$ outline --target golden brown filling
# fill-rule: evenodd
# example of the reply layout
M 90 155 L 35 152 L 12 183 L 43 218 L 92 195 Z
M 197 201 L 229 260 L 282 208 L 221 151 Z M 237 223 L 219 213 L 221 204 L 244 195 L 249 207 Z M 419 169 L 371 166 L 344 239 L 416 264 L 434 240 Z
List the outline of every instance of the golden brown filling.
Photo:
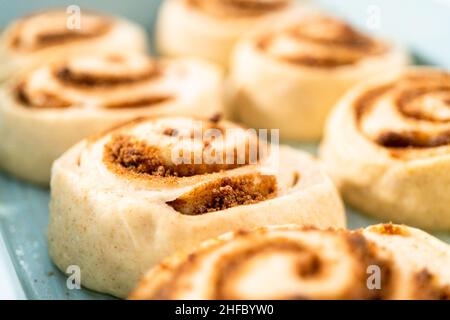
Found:
M 223 17 L 256 16 L 265 14 L 280 10 L 288 6 L 293 0 L 186 0 L 187 4 L 194 7 L 198 10 L 201 10 L 209 14 Z
M 257 44 L 257 48 L 274 57 L 286 62 L 294 64 L 320 68 L 334 68 L 342 66 L 354 64 L 365 58 L 382 54 L 386 52 L 387 47 L 378 41 L 356 30 L 349 25 L 339 20 L 332 18 L 320 16 L 304 18 L 293 26 L 272 34 L 262 37 Z
M 109 18 L 89 13 L 83 13 L 80 19 L 80 28 L 75 28 L 71 29 L 67 27 L 68 16 L 65 11 L 54 10 L 28 16 L 18 21 L 14 28 L 10 37 L 10 45 L 13 50 L 30 52 L 58 45 L 62 45 L 67 43 L 99 37 L 107 33 L 111 29 L 113 22 Z
M 450 75 L 438 71 L 414 72 L 409 75 L 405 75 L 394 82 L 376 87 L 366 92 L 356 100 L 355 105 L 356 120 L 360 129 L 364 131 L 362 124 L 370 118 L 388 99 L 397 114 L 402 118 L 397 120 L 410 125 L 404 129 L 382 129 L 374 137 L 372 133 L 371 139 L 383 147 L 394 149 L 419 149 L 432 148 L 450 145 Z M 434 126 L 437 130 L 421 129 L 425 124 L 429 127 Z
M 272 198 L 276 196 L 276 178 L 272 176 L 257 173 L 221 178 L 204 184 L 179 197 L 175 200 L 167 203 L 178 212 L 188 215 L 197 215 L 232 208 L 236 206 L 254 204 Z

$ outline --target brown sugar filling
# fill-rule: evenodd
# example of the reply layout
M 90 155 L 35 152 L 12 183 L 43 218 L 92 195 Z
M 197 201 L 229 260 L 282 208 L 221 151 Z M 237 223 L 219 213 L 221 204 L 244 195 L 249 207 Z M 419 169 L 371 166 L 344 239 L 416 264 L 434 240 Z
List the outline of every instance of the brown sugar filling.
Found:
M 445 131 L 435 135 L 431 135 L 418 131 L 405 131 L 399 132 L 387 131 L 383 132 L 377 137 L 376 141 L 378 144 L 388 148 L 431 148 L 443 146 L 450 144 L 450 129 L 449 131 Z
M 76 86 L 88 87 L 108 87 L 139 82 L 153 78 L 161 75 L 161 71 L 159 67 L 155 67 L 149 68 L 140 74 L 134 75 L 113 75 L 105 73 L 106 74 L 91 74 L 70 69 L 68 66 L 58 67 L 54 72 L 54 77 L 63 83 Z
M 144 142 L 127 135 L 116 135 L 105 146 L 104 157 L 104 161 L 110 169 L 121 174 L 126 173 L 141 175 L 148 175 L 164 177 L 190 177 L 192 176 L 218 172 L 243 166 L 246 164 L 238 164 L 235 162 L 231 164 L 212 164 L 200 163 L 202 164 L 188 163 L 175 164 L 163 156 L 162 150 L 158 147 L 148 145 Z M 164 130 L 164 134 L 168 131 Z
M 265 175 L 257 173 L 238 176 L 226 177 L 206 183 L 181 196 L 175 200 L 166 203 L 179 212 L 186 215 L 198 215 L 227 209 L 242 205 L 248 205 L 253 204 L 270 199 L 276 196 L 277 185 L 275 176 Z
M 107 109 L 117 109 L 138 108 L 142 108 L 154 106 L 159 104 L 164 103 L 171 101 L 174 97 L 169 95 L 159 94 L 161 95 L 151 95 L 144 97 L 122 101 L 117 101 L 104 104 L 103 107 Z
M 123 172 L 124 171 L 141 175 L 147 175 L 167 177 L 174 176 L 191 176 L 196 174 L 195 172 L 187 170 L 188 169 L 182 166 L 171 165 L 164 159 L 160 150 L 159 147 L 149 146 L 144 142 L 137 140 L 129 136 L 119 135 L 114 137 L 110 142 L 105 145 L 104 162 L 115 171 Z

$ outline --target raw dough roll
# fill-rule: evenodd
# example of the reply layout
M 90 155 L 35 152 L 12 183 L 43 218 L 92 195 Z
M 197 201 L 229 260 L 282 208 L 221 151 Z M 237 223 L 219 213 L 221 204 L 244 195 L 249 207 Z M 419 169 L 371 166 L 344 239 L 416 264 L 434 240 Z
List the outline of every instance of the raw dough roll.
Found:
M 429 68 L 412 68 L 403 72 L 390 74 L 356 87 L 341 100 L 330 117 L 321 151 L 321 156 L 328 170 L 339 186 L 345 199 L 352 205 L 374 216 L 386 220 L 416 225 L 424 228 L 450 230 L 450 73 Z
M 316 13 L 296 14 L 276 24 L 268 24 L 242 39 L 237 45 L 233 55 L 231 67 L 231 98 L 237 117 L 250 126 L 262 128 L 279 128 L 282 138 L 296 140 L 318 140 L 321 136 L 327 114 L 343 93 L 356 83 L 376 74 L 397 69 L 405 65 L 408 60 L 406 53 L 397 46 L 361 33 L 342 21 Z
M 202 116 L 212 115 L 223 110 L 222 101 L 222 73 L 217 67 L 205 62 L 185 59 L 166 61 L 157 61 L 145 55 L 117 53 L 83 56 L 72 56 L 66 60 L 43 65 L 22 74 L 13 80 L 0 86 L 0 167 L 20 178 L 40 184 L 49 184 L 51 163 L 71 146 L 86 136 L 103 131 L 120 122 L 142 116 L 179 115 Z
M 305 153 L 287 147 L 269 148 L 253 134 L 229 122 L 201 121 L 188 118 L 161 118 L 135 122 L 101 136 L 81 142 L 55 162 L 52 173 L 49 235 L 50 254 L 58 267 L 63 271 L 70 265 L 78 265 L 81 269 L 83 286 L 124 298 L 149 268 L 174 252 L 188 250 L 202 241 L 229 231 L 271 224 L 305 224 L 323 228 L 345 226 L 345 216 L 340 199 L 331 181 L 324 175 L 315 161 Z M 266 150 L 255 155 L 254 151 L 260 148 Z
M 7 27 L 0 37 L 0 81 L 4 80 L 19 69 L 31 66 L 49 60 L 62 57 L 67 57 L 68 54 L 95 53 L 115 51 L 119 48 L 124 51 L 140 51 L 144 52 L 147 48 L 147 41 L 145 31 L 139 26 L 129 21 L 120 18 L 102 15 L 90 12 L 80 11 L 80 24 L 78 29 L 76 18 L 73 14 L 67 12 L 63 9 L 55 9 L 40 12 L 29 15 L 17 20 Z
M 190 254 L 176 255 L 166 260 L 147 274 L 130 297 L 134 299 L 222 299 L 241 300 L 272 299 L 435 299 L 450 299 L 450 247 L 442 242 L 422 231 L 404 226 L 390 225 L 376 225 L 363 230 L 352 231 L 320 230 L 295 226 L 266 227 L 248 232 L 244 231 L 226 235 L 205 242 Z
M 156 31 L 158 51 L 163 55 L 176 56 L 194 56 L 210 60 L 224 67 L 228 66 L 230 54 L 235 43 L 241 35 L 263 20 L 275 17 L 293 9 L 295 5 L 293 0 L 271 0 L 267 1 L 255 0 L 165 0 L 159 14 Z

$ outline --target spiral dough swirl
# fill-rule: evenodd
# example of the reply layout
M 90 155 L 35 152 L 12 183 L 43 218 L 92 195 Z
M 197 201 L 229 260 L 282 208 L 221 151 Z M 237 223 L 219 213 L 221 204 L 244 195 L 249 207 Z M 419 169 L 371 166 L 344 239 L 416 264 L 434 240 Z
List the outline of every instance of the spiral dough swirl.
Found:
M 195 81 L 195 77 L 185 68 L 158 62 L 144 55 L 136 54 L 121 54 L 117 53 L 92 56 L 82 56 L 43 66 L 24 76 L 14 89 L 17 101 L 24 107 L 38 109 L 62 109 L 72 107 L 88 109 L 96 108 L 101 109 L 116 109 L 149 107 L 174 100 L 182 92 L 187 91 L 182 89 L 184 83 Z
M 362 133 L 377 144 L 392 151 L 393 155 L 401 156 L 412 152 L 425 151 L 435 148 L 447 148 L 450 144 L 450 76 L 447 72 L 435 70 L 416 70 L 407 72 L 393 81 L 373 87 L 361 94 L 355 102 L 355 118 Z
M 235 17 L 257 16 L 284 9 L 294 1 L 288 0 L 266 0 L 262 1 L 258 0 L 184 0 L 189 5 L 197 9 L 212 15 L 229 17 L 237 16 Z
M 398 278 L 399 267 L 395 251 L 391 251 L 378 244 L 377 238 L 398 238 L 402 241 L 408 241 L 412 235 L 407 227 L 391 225 L 377 225 L 366 230 L 350 231 L 317 230 L 312 228 L 301 228 L 292 226 L 263 228 L 250 232 L 244 231 L 226 235 L 216 240 L 207 242 L 188 256 L 177 256 L 164 262 L 148 274 L 130 297 L 136 299 L 391 299 L 395 298 L 450 299 L 450 287 L 439 282 L 439 276 L 426 269 L 417 269 L 403 278 Z M 373 290 L 367 285 L 368 272 L 374 265 L 380 273 L 380 288 Z M 448 259 L 449 250 L 447 246 L 446 254 Z M 402 290 L 408 287 L 408 293 Z
M 257 43 L 257 48 L 268 55 L 280 60 L 294 65 L 328 69 L 351 65 L 355 64 L 367 58 L 379 56 L 387 52 L 389 46 L 377 40 L 356 30 L 346 23 L 335 18 L 318 15 L 308 15 L 300 19 L 295 24 L 291 24 L 285 28 L 271 34 L 266 34 L 260 37 Z
M 192 190 L 182 193 L 176 198 L 166 203 L 182 214 L 193 215 L 222 210 L 241 205 L 252 204 L 272 198 L 277 195 L 277 184 L 275 176 L 252 169 L 260 158 L 251 156 L 251 150 L 257 150 L 261 144 L 256 137 L 242 129 L 227 122 L 206 121 L 206 122 L 191 120 L 186 118 L 172 119 L 167 118 L 150 122 L 138 122 L 124 128 L 92 145 L 94 149 L 101 148 L 103 163 L 109 174 L 126 177 L 156 189 L 192 186 Z M 86 157 L 81 156 L 79 165 L 83 168 L 86 164 L 91 165 L 91 160 L 84 160 L 96 154 L 87 153 Z M 214 129 L 217 135 L 209 137 L 199 133 Z
M 10 49 L 21 53 L 29 53 L 54 46 L 71 42 L 95 39 L 108 33 L 113 28 L 114 20 L 108 17 L 88 12 L 83 12 L 81 23 L 82 23 L 82 28 L 67 28 L 68 16 L 65 11 L 59 10 L 51 10 L 46 12 L 42 12 L 27 16 L 16 22 L 8 37 Z

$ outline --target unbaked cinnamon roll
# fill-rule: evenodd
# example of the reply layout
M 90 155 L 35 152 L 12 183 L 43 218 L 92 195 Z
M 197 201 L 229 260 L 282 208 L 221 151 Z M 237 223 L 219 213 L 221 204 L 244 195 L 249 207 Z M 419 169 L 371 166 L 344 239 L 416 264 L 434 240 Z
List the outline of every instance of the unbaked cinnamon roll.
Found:
M 184 251 L 204 240 L 235 229 L 249 228 L 270 224 L 286 224 L 313 225 L 320 228 L 345 226 L 345 217 L 342 205 L 334 186 L 311 157 L 302 152 L 282 146 L 278 150 L 254 133 L 226 121 L 200 121 L 189 118 L 161 118 L 133 122 L 96 138 L 83 141 L 71 149 L 55 162 L 52 172 L 49 236 L 49 249 L 54 262 L 63 272 L 70 264 L 81 267 L 83 285 L 91 289 L 121 297 L 125 297 L 149 268 L 176 251 Z
M 450 246 L 420 230 L 398 225 L 375 225 L 366 229 L 354 231 L 324 230 L 294 226 L 267 227 L 254 230 L 226 234 L 214 240 L 207 241 L 188 254 L 179 254 L 165 260 L 146 275 L 130 296 L 131 299 L 184 299 L 188 300 L 205 299 L 249 300 L 270 299 L 378 299 L 450 299 Z
M 129 21 L 120 18 L 82 11 L 75 13 L 61 9 L 53 9 L 32 14 L 17 20 L 7 27 L 0 37 L 0 81 L 4 80 L 18 70 L 52 59 L 65 57 L 69 54 L 94 53 L 117 51 L 117 47 L 124 51 L 137 51 L 144 52 L 147 48 L 147 42 L 145 32 L 141 27 Z
M 237 117 L 252 127 L 269 128 L 279 128 L 282 138 L 296 140 L 318 140 L 321 136 L 324 123 L 328 112 L 343 93 L 356 83 L 376 74 L 401 68 L 408 62 L 407 54 L 395 45 L 362 33 L 343 21 L 316 13 L 296 14 L 276 24 L 271 23 L 264 26 L 239 42 L 234 52 L 231 67 L 231 98 Z
M 329 121 L 321 151 L 321 156 L 329 172 L 336 181 L 347 201 L 352 205 L 372 215 L 383 219 L 420 226 L 424 228 L 450 230 L 450 73 L 440 70 L 424 68 L 412 68 L 403 72 L 390 74 L 356 87 L 339 102 Z
M 12 81 L 3 84 L 0 88 L 0 167 L 22 179 L 41 184 L 49 184 L 51 163 L 71 146 L 85 137 L 105 130 L 121 122 L 141 116 L 184 115 L 208 117 L 222 111 L 222 75 L 218 68 L 206 62 L 184 59 L 167 61 L 163 60 L 155 60 L 145 55 L 130 53 L 117 53 L 95 54 L 87 56 L 72 56 L 67 59 L 43 65 L 23 73 Z
M 256 24 L 264 20 L 275 17 L 292 10 L 295 6 L 295 0 L 165 0 L 159 14 L 156 30 L 157 42 L 157 49 L 162 55 L 177 56 L 194 56 L 210 60 L 224 67 L 228 66 L 230 53 L 237 39 Z

